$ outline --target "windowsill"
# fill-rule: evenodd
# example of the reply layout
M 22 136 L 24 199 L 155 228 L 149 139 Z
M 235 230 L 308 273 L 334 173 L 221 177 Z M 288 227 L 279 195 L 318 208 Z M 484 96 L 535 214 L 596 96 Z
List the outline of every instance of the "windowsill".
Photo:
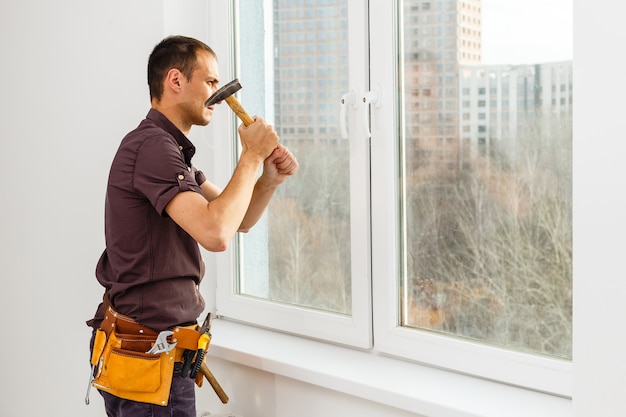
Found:
M 267 372 L 327 388 L 339 392 L 427 416 L 490 417 L 528 417 L 569 417 L 572 413 L 572 400 L 511 386 L 384 356 L 373 352 L 365 352 L 224 320 L 214 320 L 212 334 L 219 335 L 210 342 L 212 356 Z

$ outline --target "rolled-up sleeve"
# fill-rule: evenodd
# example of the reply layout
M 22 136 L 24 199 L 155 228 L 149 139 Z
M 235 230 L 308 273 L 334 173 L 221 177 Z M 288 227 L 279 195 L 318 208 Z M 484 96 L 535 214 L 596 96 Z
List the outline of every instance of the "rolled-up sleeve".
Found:
M 165 136 L 152 137 L 144 142 L 138 152 L 133 179 L 134 189 L 146 197 L 161 216 L 166 216 L 165 208 L 174 196 L 180 192 L 191 191 L 201 193 L 201 189 L 197 184 L 192 171 L 186 164 L 177 144 L 173 138 Z

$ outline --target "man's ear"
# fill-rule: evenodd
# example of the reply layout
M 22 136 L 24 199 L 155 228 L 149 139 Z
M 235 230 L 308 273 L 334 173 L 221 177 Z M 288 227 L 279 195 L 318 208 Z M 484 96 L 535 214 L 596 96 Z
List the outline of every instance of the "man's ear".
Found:
M 182 80 L 183 74 L 177 69 L 173 68 L 168 71 L 165 81 L 165 86 L 176 92 L 178 92 L 182 86 Z

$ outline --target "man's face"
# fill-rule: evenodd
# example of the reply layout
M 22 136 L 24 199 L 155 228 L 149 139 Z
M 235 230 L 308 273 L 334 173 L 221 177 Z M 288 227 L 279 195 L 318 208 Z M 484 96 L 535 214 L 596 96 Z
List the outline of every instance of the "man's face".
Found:
M 191 79 L 183 82 L 184 88 L 183 100 L 181 104 L 181 109 L 188 125 L 199 125 L 204 126 L 210 123 L 214 105 L 207 108 L 204 104 L 213 93 L 218 89 L 219 79 L 219 72 L 216 59 L 209 53 L 205 51 L 199 51 L 197 58 L 197 67 L 193 73 Z

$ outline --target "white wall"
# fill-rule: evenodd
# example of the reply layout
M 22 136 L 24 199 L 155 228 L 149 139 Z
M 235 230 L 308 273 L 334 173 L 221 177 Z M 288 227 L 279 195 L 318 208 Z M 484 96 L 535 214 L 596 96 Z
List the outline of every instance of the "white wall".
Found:
M 0 4 L 0 166 L 2 201 L 0 208 L 0 274 L 3 284 L 0 294 L 0 388 L 0 415 L 15 417 L 38 415 L 55 417 L 104 415 L 99 397 L 94 391 L 90 407 L 83 403 L 88 378 L 87 349 L 89 330 L 83 323 L 92 314 L 101 291 L 94 278 L 94 267 L 103 247 L 103 196 L 110 161 L 122 136 L 143 118 L 149 106 L 145 75 L 148 52 L 163 35 L 184 27 L 182 20 L 191 19 L 185 34 L 213 36 L 202 17 L 207 5 L 201 0 L 169 1 L 3 0 Z M 624 191 L 626 146 L 623 133 L 624 105 L 618 100 L 626 95 L 619 39 L 626 38 L 622 15 L 611 0 L 576 1 L 574 74 L 575 96 L 575 246 L 574 404 L 576 417 L 626 415 L 626 403 L 622 399 L 626 384 L 625 339 L 622 323 L 626 315 L 626 282 L 623 265 L 626 200 Z M 232 398 L 232 410 L 248 417 L 306 415 L 298 412 L 305 402 L 308 415 L 346 415 L 406 417 L 408 413 L 218 359 L 211 359 Z
M 146 114 L 149 104 L 146 83 L 146 55 L 163 34 L 162 11 L 153 1 L 88 1 L 74 0 L 54 1 L 37 0 L 33 1 L 1 1 L 0 6 L 0 142 L 0 177 L 5 178 L 2 182 L 0 274 L 3 284 L 0 294 L 2 343 L 0 350 L 0 415 L 17 417 L 30 415 L 77 416 L 104 415 L 100 405 L 86 407 L 83 402 L 88 380 L 88 341 L 90 333 L 84 322 L 93 312 L 102 291 L 94 279 L 95 264 L 103 248 L 103 198 L 110 160 L 122 136 Z

